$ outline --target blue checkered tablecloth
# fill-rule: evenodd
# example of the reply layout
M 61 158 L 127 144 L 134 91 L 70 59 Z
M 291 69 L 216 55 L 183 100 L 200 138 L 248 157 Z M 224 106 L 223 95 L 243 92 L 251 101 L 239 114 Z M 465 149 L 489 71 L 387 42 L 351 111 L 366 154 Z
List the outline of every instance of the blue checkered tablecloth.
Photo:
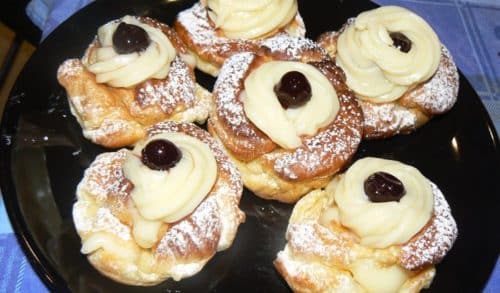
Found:
M 409 8 L 425 18 L 437 32 L 442 42 L 450 49 L 458 66 L 476 90 L 490 115 L 498 132 L 500 127 L 500 0 L 374 0 L 380 5 L 399 5 Z M 0 292 L 44 292 L 48 291 L 31 267 L 18 243 L 8 220 L 2 198 L 0 196 L 0 266 L 3 272 L 0 276 Z M 32 0 L 27 8 L 27 13 L 43 31 L 43 37 L 47 36 L 55 27 L 75 11 L 93 0 Z M 500 292 L 500 263 L 498 263 L 484 291 L 488 293 Z

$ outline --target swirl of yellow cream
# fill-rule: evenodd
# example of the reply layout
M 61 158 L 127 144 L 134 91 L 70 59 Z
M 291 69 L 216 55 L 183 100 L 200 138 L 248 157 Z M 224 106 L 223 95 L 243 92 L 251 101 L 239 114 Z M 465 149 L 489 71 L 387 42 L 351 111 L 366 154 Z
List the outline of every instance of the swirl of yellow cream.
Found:
M 415 235 L 429 220 L 433 212 L 434 197 L 430 183 L 416 168 L 396 161 L 367 157 L 354 163 L 336 185 L 334 198 L 339 210 L 339 216 L 341 224 L 353 230 L 360 238 L 361 244 L 375 248 L 383 248 L 393 245 L 405 243 Z M 399 201 L 379 202 L 371 202 L 365 192 L 364 183 L 369 176 L 377 172 L 386 172 L 398 178 L 404 185 L 406 193 Z
M 164 133 L 153 136 L 144 142 L 137 144 L 132 153 L 127 156 L 123 168 L 124 176 L 135 185 L 130 194 L 134 204 L 132 215 L 134 223 L 133 233 L 136 240 L 142 247 L 149 247 L 156 242 L 159 229 L 162 223 L 171 223 L 180 220 L 194 211 L 194 210 L 212 189 L 217 177 L 217 164 L 214 156 L 208 145 L 193 137 L 182 133 Z M 182 154 L 181 160 L 172 168 L 168 170 L 153 170 L 143 164 L 140 158 L 142 149 L 151 141 L 157 139 L 165 139 L 170 141 L 178 147 Z
M 144 23 L 132 16 L 126 16 L 118 21 L 112 21 L 102 26 L 98 30 L 98 39 L 100 46 L 96 48 L 95 55 L 91 58 L 86 66 L 88 70 L 96 75 L 96 81 L 99 83 L 106 83 L 114 87 L 131 87 L 144 81 L 151 78 L 161 79 L 166 77 L 171 63 L 176 55 L 176 51 L 167 36 L 159 29 Z M 144 29 L 147 33 L 151 41 L 149 45 L 144 51 L 125 54 L 119 54 L 114 50 L 112 40 L 113 34 L 118 26 L 122 22 L 138 26 Z
M 414 13 L 404 8 L 395 6 L 386 6 L 362 13 L 338 36 L 336 62 L 345 71 L 347 79 L 347 85 L 362 99 L 377 103 L 389 102 L 397 99 L 411 87 L 427 80 L 437 71 L 441 54 L 441 47 L 439 39 L 431 27 L 420 17 Z M 411 49 L 406 53 L 393 46 L 393 41 L 390 34 L 394 32 L 403 33 L 411 42 Z
M 305 63 L 290 61 L 271 61 L 263 64 L 251 72 L 244 82 L 245 90 L 242 94 L 245 114 L 255 125 L 276 143 L 286 149 L 298 148 L 302 143 L 301 135 L 313 136 L 321 128 L 331 123 L 338 113 L 339 103 L 335 89 L 328 79 L 315 67 Z M 274 86 L 279 82 L 283 75 L 291 71 L 297 71 L 303 74 L 310 84 L 312 96 L 306 104 L 296 108 L 283 109 L 274 91 Z
M 207 0 L 206 4 L 209 9 L 208 14 L 210 18 L 214 23 L 216 27 L 221 29 L 227 38 L 236 39 L 252 39 L 259 38 L 274 32 L 287 25 L 296 16 L 298 7 L 296 0 L 255 0 L 251 1 L 243 0 Z

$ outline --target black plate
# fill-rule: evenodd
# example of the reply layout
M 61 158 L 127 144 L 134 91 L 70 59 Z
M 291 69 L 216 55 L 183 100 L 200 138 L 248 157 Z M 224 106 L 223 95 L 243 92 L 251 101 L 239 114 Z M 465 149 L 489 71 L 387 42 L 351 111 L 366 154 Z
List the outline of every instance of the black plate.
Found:
M 171 25 L 177 12 L 190 6 L 194 1 L 179 1 L 168 3 L 164 0 L 114 1 L 101 1 L 94 3 L 78 13 L 60 27 L 39 47 L 22 72 L 8 101 L 1 128 L 0 174 L 2 191 L 9 216 L 20 242 L 33 266 L 47 286 L 53 290 L 94 291 L 159 291 L 163 292 L 192 291 L 198 292 L 213 291 L 225 292 L 238 290 L 258 292 L 281 292 L 290 290 L 271 265 L 276 254 L 285 244 L 284 233 L 292 206 L 259 199 L 246 191 L 240 205 L 247 215 L 247 222 L 241 225 L 235 241 L 230 249 L 215 256 L 198 275 L 179 282 L 168 281 L 158 286 L 144 289 L 121 285 L 102 276 L 91 267 L 84 256 L 79 253 L 80 243 L 71 219 L 71 207 L 75 199 L 75 188 L 87 166 L 104 149 L 90 143 L 82 137 L 80 128 L 69 111 L 64 90 L 56 83 L 56 68 L 67 58 L 80 56 L 93 38 L 98 26 L 126 14 L 149 15 Z M 433 120 L 415 133 L 386 140 L 362 143 L 356 158 L 374 156 L 396 159 L 415 166 L 440 187 L 449 201 L 458 224 L 460 235 L 451 252 L 437 268 L 438 272 L 430 292 L 477 292 L 484 286 L 497 258 L 500 241 L 498 230 L 498 213 L 500 209 L 500 158 L 496 133 L 489 118 L 478 97 L 468 82 L 462 76 L 458 102 L 450 112 Z M 308 29 L 308 37 L 315 38 L 323 31 L 337 29 L 346 19 L 376 6 L 368 1 L 329 1 L 300 1 L 300 9 Z M 214 80 L 200 73 L 200 82 L 210 88 Z

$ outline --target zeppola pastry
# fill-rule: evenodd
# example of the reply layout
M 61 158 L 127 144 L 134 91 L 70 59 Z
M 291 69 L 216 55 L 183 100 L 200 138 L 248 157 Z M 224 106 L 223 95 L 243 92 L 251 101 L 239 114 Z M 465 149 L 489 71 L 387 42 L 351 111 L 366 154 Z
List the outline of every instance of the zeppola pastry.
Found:
M 112 21 L 99 28 L 95 39 L 89 46 L 82 59 L 68 59 L 59 67 L 57 75 L 58 81 L 66 90 L 71 111 L 82 127 L 84 136 L 93 142 L 108 147 L 120 147 L 132 145 L 146 134 L 146 128 L 161 121 L 170 120 L 189 122 L 205 122 L 211 105 L 211 94 L 196 83 L 194 73 L 194 60 L 173 30 L 166 25 L 146 17 L 126 16 L 120 19 Z
M 257 50 L 262 40 L 278 34 L 286 34 L 294 36 L 305 36 L 305 29 L 303 21 L 298 11 L 297 0 L 256 0 L 252 1 L 240 0 L 203 0 L 179 14 L 174 26 L 180 37 L 187 45 L 197 60 L 197 68 L 211 75 L 216 76 L 225 59 L 236 53 Z
M 349 161 L 359 145 L 362 134 L 362 113 L 351 91 L 345 85 L 343 72 L 328 58 L 325 51 L 311 40 L 280 35 L 266 40 L 257 53 L 247 52 L 233 55 L 224 63 L 214 87 L 213 94 L 215 106 L 207 124 L 210 133 L 219 139 L 235 162 L 241 172 L 245 186 L 261 197 L 286 202 L 294 202 L 311 189 L 325 186 L 331 177 Z
M 364 12 L 349 21 L 338 31 L 328 32 L 321 35 L 318 41 L 329 53 L 346 74 L 347 84 L 357 95 L 364 114 L 364 138 L 380 138 L 392 136 L 399 133 L 409 133 L 426 123 L 432 117 L 450 110 L 456 101 L 459 81 L 457 69 L 449 52 L 441 43 L 434 31 L 421 17 L 406 9 L 395 6 L 387 6 Z
M 84 173 L 84 177 L 77 187 L 77 200 L 73 207 L 73 220 L 82 242 L 81 251 L 98 271 L 116 281 L 126 284 L 147 286 L 159 283 L 169 278 L 177 280 L 196 274 L 215 253 L 228 248 L 232 243 L 239 225 L 246 218 L 238 206 L 243 186 L 237 169 L 221 149 L 219 144 L 205 131 L 192 124 L 168 121 L 154 125 L 147 130 L 147 137 L 137 143 L 133 150 L 126 149 L 100 154 Z
M 457 227 L 447 202 L 438 187 L 426 178 L 415 168 L 396 161 L 374 158 L 366 158 L 356 161 L 343 175 L 337 175 L 325 189 L 312 191 L 301 199 L 295 206 L 290 219 L 286 235 L 288 242 L 283 250 L 279 252 L 274 264 L 293 290 L 299 292 L 418 292 L 423 288 L 429 287 L 435 274 L 435 264 L 439 263 L 451 248 L 457 236 Z

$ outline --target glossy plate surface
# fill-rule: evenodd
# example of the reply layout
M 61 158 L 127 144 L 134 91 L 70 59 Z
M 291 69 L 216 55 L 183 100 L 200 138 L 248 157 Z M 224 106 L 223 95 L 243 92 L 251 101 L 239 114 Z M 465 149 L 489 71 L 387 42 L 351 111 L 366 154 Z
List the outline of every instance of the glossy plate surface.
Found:
M 75 198 L 75 187 L 82 177 L 83 171 L 96 156 L 105 150 L 92 144 L 82 137 L 80 127 L 69 111 L 64 90 L 57 84 L 56 69 L 67 58 L 80 57 L 93 38 L 98 26 L 125 14 L 148 15 L 168 24 L 172 22 L 179 11 L 192 5 L 193 1 L 168 2 L 163 0 L 111 1 L 99 0 L 76 14 L 56 30 L 37 50 L 21 74 L 7 104 L 1 128 L 0 174 L 1 186 L 10 219 L 26 254 L 44 282 L 53 290 L 139 292 L 151 291 L 172 292 L 185 291 L 204 292 L 208 291 L 229 292 L 240 290 L 255 292 L 288 292 L 288 288 L 273 268 L 272 261 L 285 244 L 284 233 L 293 206 L 259 199 L 246 191 L 240 204 L 248 218 L 240 227 L 236 239 L 231 248 L 215 256 L 198 275 L 179 282 L 168 281 L 158 286 L 149 288 L 135 288 L 118 284 L 100 275 L 79 252 L 80 242 L 71 220 L 71 208 Z M 375 156 L 394 159 L 413 165 L 439 186 L 447 198 L 458 224 L 460 234 L 454 248 L 437 268 L 437 275 L 429 291 L 436 292 L 478 292 L 485 284 L 497 258 L 500 241 L 498 230 L 498 214 L 500 210 L 500 158 L 496 133 L 477 95 L 462 75 L 458 102 L 450 112 L 433 120 L 414 134 L 383 140 L 362 143 L 356 157 Z M 323 31 L 338 29 L 347 19 L 376 6 L 368 1 L 300 1 L 300 10 L 306 24 L 309 37 L 315 38 Z M 211 89 L 214 79 L 199 73 L 199 82 Z

